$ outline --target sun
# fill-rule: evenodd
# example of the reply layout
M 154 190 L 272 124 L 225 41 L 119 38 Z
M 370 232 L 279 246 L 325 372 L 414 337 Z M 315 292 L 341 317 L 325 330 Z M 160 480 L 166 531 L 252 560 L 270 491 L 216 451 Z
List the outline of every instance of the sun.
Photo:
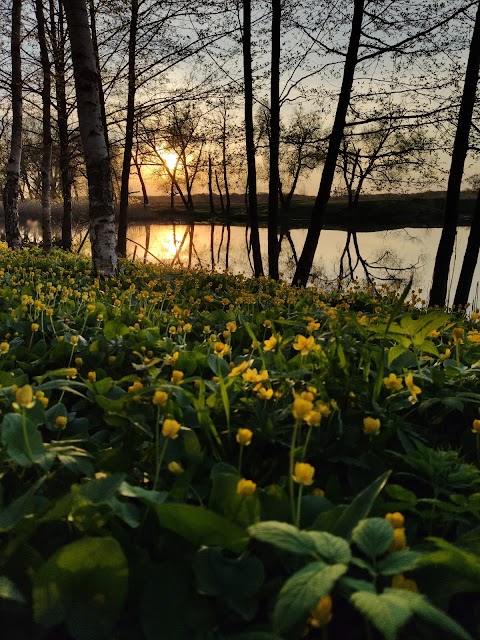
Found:
M 161 148 L 157 148 L 157 153 L 162 159 L 165 163 L 169 171 L 173 172 L 177 166 L 177 170 L 180 163 L 179 162 L 179 157 L 176 153 L 171 151 L 167 151 L 160 147 Z

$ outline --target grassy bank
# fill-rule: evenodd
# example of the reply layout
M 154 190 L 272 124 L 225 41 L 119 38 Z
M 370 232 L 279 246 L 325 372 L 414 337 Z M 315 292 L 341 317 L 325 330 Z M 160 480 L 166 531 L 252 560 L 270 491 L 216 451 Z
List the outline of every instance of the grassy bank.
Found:
M 165 270 L 149 265 L 122 263 L 118 279 L 92 278 L 90 263 L 77 256 L 0 249 L 0 408 L 1 412 L 0 601 L 3 638 L 27 639 L 186 640 L 390 639 L 475 638 L 480 636 L 480 473 L 479 314 L 468 319 L 422 308 L 418 293 L 408 301 L 389 289 L 336 291 L 296 290 L 279 283 L 209 273 Z

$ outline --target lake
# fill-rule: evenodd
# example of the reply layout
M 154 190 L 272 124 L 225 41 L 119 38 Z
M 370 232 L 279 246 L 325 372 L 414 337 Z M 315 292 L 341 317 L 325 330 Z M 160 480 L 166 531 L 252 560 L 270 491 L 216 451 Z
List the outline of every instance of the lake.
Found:
M 360 258 L 370 265 L 369 272 L 378 279 L 393 275 L 407 281 L 413 272 L 415 289 L 423 289 L 423 297 L 428 297 L 432 277 L 434 261 L 441 232 L 440 228 L 405 228 L 407 229 L 356 233 Z M 170 265 L 175 257 L 175 264 L 188 265 L 206 268 L 212 268 L 211 235 L 212 231 L 210 225 L 195 225 L 192 248 L 187 226 L 181 225 L 144 224 L 129 226 L 127 248 L 129 257 L 150 262 L 162 262 Z M 315 285 L 322 287 L 334 284 L 339 273 L 340 260 L 347 237 L 346 231 L 323 230 L 321 234 L 314 262 Z M 245 227 L 232 226 L 230 230 L 230 243 L 228 255 L 228 268 L 232 273 L 251 276 L 253 272 L 247 256 Z M 291 244 L 284 237 L 280 257 L 280 270 L 284 279 L 290 282 L 294 269 L 293 246 L 299 256 L 307 233 L 305 229 L 292 229 L 291 234 Z M 465 226 L 458 229 L 453 272 L 450 279 L 449 300 L 453 299 L 469 231 Z M 227 267 L 226 258 L 227 231 L 220 226 L 214 226 L 213 231 L 213 247 L 214 269 L 222 271 Z M 352 267 L 357 263 L 355 274 L 361 281 L 366 278 L 362 263 L 358 261 L 355 248 L 351 242 L 350 254 Z M 470 297 L 471 304 L 476 307 L 479 299 L 478 284 L 480 280 L 480 266 L 477 265 Z M 261 246 L 267 248 L 267 229 L 261 228 L 260 232 Z M 266 248 L 263 252 L 264 268 L 267 269 Z M 344 270 L 348 270 L 348 259 L 345 255 Z M 397 272 L 391 269 L 405 269 Z

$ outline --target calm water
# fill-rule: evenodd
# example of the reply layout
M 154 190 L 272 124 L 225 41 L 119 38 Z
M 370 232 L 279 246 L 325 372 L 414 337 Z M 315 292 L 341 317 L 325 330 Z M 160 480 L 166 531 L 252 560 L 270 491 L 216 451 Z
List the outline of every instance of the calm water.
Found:
M 413 272 L 415 289 L 423 289 L 423 296 L 428 297 L 441 229 L 427 229 L 407 228 L 401 230 L 357 233 L 357 243 L 361 258 L 371 265 L 369 271 L 374 277 L 383 278 L 391 274 L 407 280 Z M 129 257 L 148 262 L 170 264 L 175 260 L 175 264 L 188 265 L 190 259 L 191 265 L 212 268 L 211 243 L 211 227 L 207 225 L 195 225 L 192 248 L 187 226 L 179 225 L 149 224 L 129 227 L 127 249 Z M 347 235 L 344 231 L 323 230 L 321 234 L 314 262 L 315 285 L 324 286 L 335 281 L 339 273 L 340 257 L 344 249 Z M 228 267 L 231 272 L 251 276 L 253 272 L 248 259 L 245 228 L 232 226 L 230 233 L 230 242 L 228 254 Z M 450 277 L 449 300 L 453 299 L 469 231 L 469 228 L 460 227 L 457 234 L 456 250 L 453 261 L 453 273 Z M 226 268 L 227 231 L 220 226 L 215 226 L 213 236 L 214 269 L 222 271 Z M 294 272 L 293 251 L 288 241 L 284 237 L 280 257 L 280 269 L 283 277 L 289 282 Z M 291 230 L 291 242 L 300 256 L 306 234 L 306 229 Z M 480 263 L 475 272 L 470 298 L 471 303 L 476 307 L 479 301 Z M 356 265 L 355 274 L 361 281 L 366 277 L 361 263 L 357 263 L 356 252 L 352 242 L 350 248 L 352 266 Z M 260 236 L 263 252 L 264 268 L 267 269 L 267 229 L 260 229 Z M 392 268 L 405 270 L 394 272 Z M 345 270 L 349 267 L 345 259 Z

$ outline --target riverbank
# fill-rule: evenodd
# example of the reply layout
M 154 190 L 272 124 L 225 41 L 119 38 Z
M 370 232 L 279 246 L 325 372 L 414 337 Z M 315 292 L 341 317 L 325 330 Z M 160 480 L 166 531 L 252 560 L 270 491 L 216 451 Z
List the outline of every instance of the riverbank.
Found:
M 417 197 L 392 199 L 365 199 L 359 203 L 353 211 L 344 200 L 332 199 L 327 207 L 324 228 L 330 230 L 348 230 L 365 232 L 407 228 L 442 228 L 445 197 L 425 197 L 423 194 Z M 227 224 L 245 226 L 248 221 L 244 205 L 240 196 L 232 198 L 231 214 L 228 219 L 222 212 L 217 202 L 213 216 L 207 198 L 199 194 L 194 214 L 188 213 L 179 206 L 171 209 L 167 197 L 155 197 L 150 199 L 150 205 L 146 207 L 136 201 L 129 206 L 129 219 L 131 224 L 190 224 L 194 222 L 200 224 Z M 294 199 L 288 211 L 279 210 L 279 225 L 289 229 L 308 228 L 314 202 L 313 196 Z M 19 204 L 21 226 L 39 222 L 41 217 L 40 203 L 28 201 Z M 462 198 L 459 207 L 459 226 L 469 226 L 475 205 L 475 198 Z M 74 205 L 74 223 L 80 226 L 88 222 L 88 209 L 85 201 L 77 201 Z M 262 193 L 259 198 L 259 225 L 266 228 L 268 221 L 268 207 Z M 52 206 L 52 217 L 55 224 L 60 224 L 62 212 L 61 204 L 57 203 Z

